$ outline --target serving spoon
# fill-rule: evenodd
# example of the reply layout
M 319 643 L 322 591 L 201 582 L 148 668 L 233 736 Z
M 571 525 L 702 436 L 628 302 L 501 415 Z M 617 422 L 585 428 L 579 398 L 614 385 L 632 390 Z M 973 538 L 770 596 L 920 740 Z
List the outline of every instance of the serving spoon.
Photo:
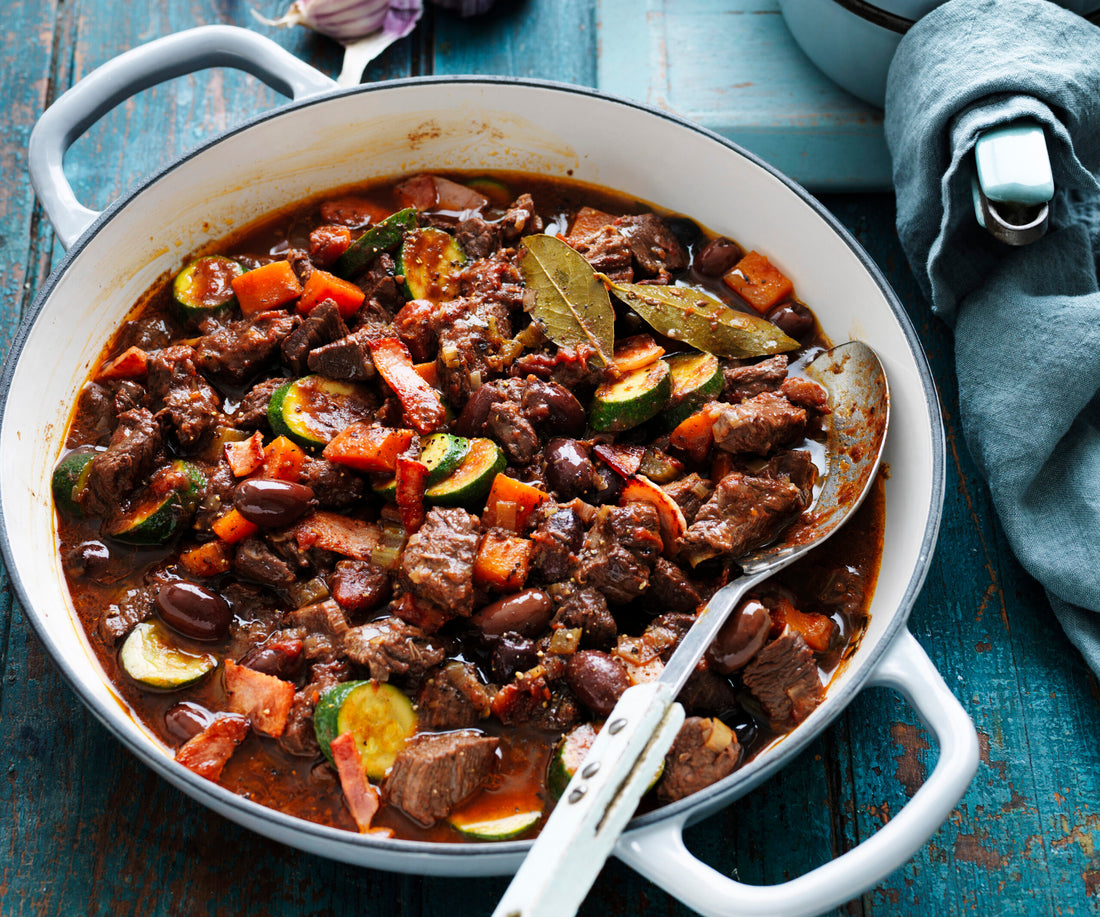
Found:
M 715 593 L 677 648 L 657 680 L 629 687 L 621 696 L 498 905 L 492 917 L 567 917 L 575 914 L 674 741 L 686 714 L 675 698 L 732 611 L 748 591 L 831 536 L 861 504 L 875 478 L 886 437 L 889 415 L 889 396 L 886 375 L 873 349 L 856 340 L 834 347 L 814 359 L 805 372 L 827 390 L 831 409 L 826 448 L 826 467 L 821 489 L 813 505 L 785 529 L 781 539 L 737 560 L 743 574 Z

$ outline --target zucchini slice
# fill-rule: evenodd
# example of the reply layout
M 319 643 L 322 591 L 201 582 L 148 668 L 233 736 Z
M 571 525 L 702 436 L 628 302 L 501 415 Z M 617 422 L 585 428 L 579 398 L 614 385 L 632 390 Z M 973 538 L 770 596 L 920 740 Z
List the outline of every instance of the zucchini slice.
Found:
M 415 228 L 417 224 L 417 212 L 415 208 L 407 208 L 390 215 L 369 229 L 353 243 L 349 247 L 334 264 L 332 271 L 338 277 L 349 279 L 366 271 L 375 257 L 382 252 L 394 249 L 401 243 L 408 231 Z
M 164 545 L 180 532 L 193 514 L 205 492 L 207 482 L 205 474 L 196 466 L 183 460 L 178 460 L 154 473 L 146 487 L 140 492 L 127 510 L 104 526 L 104 533 L 119 541 L 136 545 Z
M 606 382 L 597 388 L 589 414 L 589 421 L 592 428 L 600 432 L 615 432 L 633 428 L 657 415 L 668 403 L 672 389 L 671 371 L 668 363 L 663 360 L 658 360 L 653 363 L 628 372 L 613 382 Z
M 175 276 L 172 286 L 173 298 L 183 317 L 198 321 L 205 317 L 217 314 L 229 308 L 235 301 L 235 294 L 232 285 L 234 279 L 244 273 L 244 267 L 230 258 L 215 255 L 196 258 Z
M 462 437 L 445 433 L 433 433 L 421 439 L 421 450 L 420 461 L 424 463 L 428 469 L 428 486 L 438 483 L 456 470 L 470 451 L 470 441 Z
M 448 476 L 426 490 L 425 495 L 426 502 L 446 506 L 459 506 L 471 504 L 486 497 L 497 473 L 503 470 L 507 464 L 503 450 L 491 439 L 476 437 L 469 440 L 469 449 L 462 463 Z
M 119 652 L 119 661 L 128 676 L 146 687 L 161 690 L 176 690 L 195 683 L 214 670 L 218 662 L 217 657 L 208 653 L 193 653 L 182 649 L 175 644 L 166 628 L 156 621 L 146 621 L 136 625 L 124 641 Z
M 274 434 L 288 437 L 302 447 L 314 450 L 322 449 L 342 430 L 352 423 L 372 419 L 376 409 L 373 396 L 366 387 L 357 383 L 331 379 L 318 375 L 309 375 L 282 385 L 273 392 L 268 405 L 267 418 Z
M 546 786 L 555 799 L 560 797 L 588 753 L 598 733 L 598 726 L 587 722 L 575 727 L 560 740 L 551 760 L 547 773 Z
M 716 398 L 721 394 L 724 386 L 724 378 L 717 356 L 707 353 L 682 353 L 665 358 L 670 368 L 672 387 L 668 408 L 660 414 L 661 427 L 670 431 L 703 404 Z
M 405 291 L 410 299 L 426 299 L 437 303 L 454 299 L 458 294 L 457 274 L 467 259 L 462 247 L 455 238 L 445 231 L 431 227 L 409 231 L 403 242 L 397 267 L 398 273 L 404 277 Z
M 474 190 L 489 199 L 490 203 L 496 206 L 505 207 L 514 200 L 515 196 L 508 185 L 495 177 L 487 176 L 479 176 L 463 183 L 469 188 Z
M 337 736 L 349 731 L 354 735 L 367 776 L 373 780 L 382 780 L 408 738 L 416 731 L 417 717 L 410 699 L 392 684 L 369 681 L 351 681 L 338 684 L 323 692 L 314 710 L 314 730 L 323 754 L 331 761 L 331 742 Z
M 511 839 L 521 836 L 532 828 L 541 820 L 543 813 L 541 808 L 516 811 L 505 814 L 485 817 L 480 813 L 480 806 L 468 813 L 461 811 L 452 813 L 448 818 L 448 824 L 464 836 L 473 839 L 491 841 L 499 841 Z
M 51 489 L 55 505 L 62 512 L 75 516 L 83 516 L 83 510 L 77 499 L 80 492 L 84 487 L 90 470 L 90 463 L 97 453 L 94 448 L 80 447 L 65 455 L 55 467 L 51 480 Z

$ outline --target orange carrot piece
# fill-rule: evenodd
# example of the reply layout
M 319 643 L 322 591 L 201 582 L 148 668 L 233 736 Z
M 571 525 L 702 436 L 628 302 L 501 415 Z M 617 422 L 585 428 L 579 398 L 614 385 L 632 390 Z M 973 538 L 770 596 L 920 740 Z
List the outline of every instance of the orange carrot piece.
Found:
M 244 518 L 236 508 L 232 507 L 229 511 L 221 516 L 212 523 L 211 528 L 216 536 L 228 544 L 234 544 L 256 533 L 259 529 L 254 523 Z
M 381 338 L 369 342 L 372 358 L 379 375 L 396 394 L 402 406 L 406 422 L 422 435 L 434 432 L 446 422 L 446 413 L 438 392 L 416 372 L 408 348 L 398 338 Z
M 647 366 L 655 362 L 665 353 L 665 349 L 655 342 L 651 335 L 645 334 L 640 334 L 616 342 L 612 362 L 617 373 L 624 373 Z
M 724 282 L 744 299 L 760 314 L 765 314 L 774 306 L 790 297 L 793 292 L 793 284 L 786 276 L 771 264 L 767 257 L 755 251 L 750 251 L 728 272 L 723 276 Z
M 320 269 L 314 269 L 307 280 L 297 306 L 297 311 L 303 315 L 307 314 L 325 299 L 331 299 L 335 302 L 342 317 L 348 319 L 357 312 L 365 299 L 365 293 L 355 284 Z
M 200 545 L 180 554 L 179 563 L 187 573 L 193 576 L 203 578 L 213 577 L 229 571 L 231 567 L 232 559 L 227 543 L 220 540 L 214 540 Z
M 425 518 L 424 496 L 427 488 L 429 469 L 423 462 L 403 456 L 398 456 L 396 460 L 396 487 L 395 500 L 401 516 L 401 520 L 407 534 L 411 535 L 419 529 Z
M 415 434 L 411 430 L 374 426 L 364 422 L 356 422 L 344 428 L 327 444 L 322 453 L 323 457 L 331 461 L 365 472 L 394 472 L 397 467 L 398 456 L 408 448 Z
M 433 388 L 439 388 L 439 382 L 438 365 L 434 360 L 421 363 L 414 364 L 414 368 L 418 375 Z
M 487 527 L 495 526 L 519 533 L 524 531 L 534 513 L 540 505 L 550 499 L 549 494 L 532 485 L 517 480 L 499 472 L 495 477 L 488 496 L 482 520 Z
M 264 463 L 263 434 L 257 430 L 249 439 L 227 442 L 224 448 L 225 455 L 231 471 L 235 477 L 243 477 L 253 473 Z
M 837 628 L 836 622 L 823 614 L 810 612 L 803 612 L 796 608 L 788 600 L 780 600 L 778 608 L 773 611 L 773 628 L 776 624 L 781 623 L 799 633 L 814 652 L 820 653 L 827 652 L 832 646 Z
M 475 584 L 482 587 L 496 587 L 502 591 L 513 592 L 522 589 L 529 571 L 532 544 L 530 540 L 496 531 L 490 531 L 482 539 L 475 562 L 473 576 Z
M 279 436 L 264 448 L 263 477 L 293 482 L 297 482 L 305 459 L 305 453 L 298 445 L 285 436 Z
M 713 442 L 713 425 L 716 417 L 713 403 L 705 406 L 691 415 L 674 428 L 669 437 L 670 445 L 686 452 L 697 461 L 703 461 Z
M 134 379 L 143 378 L 147 371 L 147 353 L 136 346 L 131 346 L 100 370 L 99 378 L 106 379 Z
M 246 316 L 281 307 L 299 297 L 303 290 L 291 265 L 285 261 L 275 261 L 240 275 L 231 282 L 242 312 Z

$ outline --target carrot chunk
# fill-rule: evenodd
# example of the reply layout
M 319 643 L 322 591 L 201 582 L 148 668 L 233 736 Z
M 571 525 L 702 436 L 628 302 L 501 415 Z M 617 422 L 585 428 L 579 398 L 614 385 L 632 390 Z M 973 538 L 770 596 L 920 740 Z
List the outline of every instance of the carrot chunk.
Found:
M 213 540 L 181 553 L 179 563 L 187 573 L 195 577 L 206 578 L 216 576 L 226 572 L 230 569 L 232 560 L 228 545 L 224 540 Z
M 697 461 L 703 461 L 713 442 L 713 426 L 716 416 L 714 404 L 708 404 L 681 422 L 670 434 L 670 445 L 687 453 Z
M 519 533 L 525 530 L 532 516 L 540 505 L 550 499 L 549 494 L 529 484 L 517 480 L 499 472 L 494 479 L 487 500 L 481 522 L 488 527 L 495 526 Z
M 514 592 L 522 589 L 529 571 L 532 543 L 527 539 L 491 530 L 482 539 L 475 562 L 473 575 L 475 584 L 484 587 L 494 587 L 506 592 Z
M 244 518 L 236 508 L 232 507 L 229 511 L 218 518 L 210 526 L 216 536 L 228 544 L 234 544 L 245 539 L 258 531 L 256 524 Z
M 136 346 L 132 346 L 123 351 L 120 355 L 103 367 L 99 374 L 100 379 L 134 379 L 143 378 L 147 371 L 147 353 Z
M 772 265 L 766 256 L 755 251 L 750 251 L 728 272 L 723 276 L 724 282 L 744 299 L 760 314 L 765 314 L 774 306 L 790 297 L 793 292 L 793 284 L 785 275 Z
M 318 304 L 326 299 L 333 299 L 341 315 L 345 319 L 349 318 L 357 312 L 365 299 L 365 293 L 358 286 L 323 270 L 314 269 L 307 280 L 297 305 L 298 312 L 304 315 L 312 311 Z
M 415 434 L 411 430 L 372 426 L 365 422 L 356 422 L 346 427 L 327 444 L 321 455 L 328 460 L 365 472 L 394 472 L 397 467 L 398 456 L 408 448 Z
M 285 436 L 279 436 L 264 448 L 263 477 L 293 482 L 297 482 L 305 459 L 305 453 L 298 445 Z
M 298 298 L 302 293 L 302 288 L 291 265 L 285 261 L 275 261 L 240 275 L 231 282 L 242 312 L 246 317 L 264 311 L 279 308 Z

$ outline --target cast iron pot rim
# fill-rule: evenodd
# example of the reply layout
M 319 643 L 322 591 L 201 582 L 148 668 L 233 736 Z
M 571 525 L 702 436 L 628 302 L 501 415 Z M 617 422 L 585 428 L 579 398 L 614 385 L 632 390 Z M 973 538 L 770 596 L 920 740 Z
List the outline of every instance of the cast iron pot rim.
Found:
M 16 331 L 0 377 L 0 426 L 4 420 L 14 371 L 30 331 L 69 265 L 113 217 L 162 177 L 217 144 L 260 123 L 340 97 L 436 84 L 464 84 L 512 86 L 582 96 L 638 110 L 704 136 L 770 173 L 812 209 L 852 251 L 878 287 L 897 320 L 916 363 L 932 419 L 932 510 L 921 541 L 919 556 L 902 599 L 860 674 L 841 690 L 831 691 L 826 698 L 833 711 L 806 729 L 796 729 L 772 749 L 723 780 L 684 799 L 633 819 L 627 831 L 640 829 L 682 815 L 694 822 L 751 790 L 797 755 L 850 704 L 905 624 L 927 574 L 938 535 L 944 498 L 946 457 L 942 422 L 934 379 L 911 320 L 884 276 L 863 248 L 827 209 L 805 190 L 763 160 L 727 138 L 675 114 L 591 88 L 541 79 L 474 75 L 432 76 L 402 78 L 332 91 L 281 105 L 219 133 L 161 168 L 110 204 L 74 243 L 44 283 Z M 8 522 L 0 500 L 0 548 L 11 582 L 33 629 L 76 694 L 108 730 L 141 761 L 201 804 L 210 796 L 224 807 L 239 811 L 247 828 L 255 821 L 265 821 L 302 837 L 312 836 L 326 843 L 397 853 L 449 858 L 491 853 L 499 858 L 522 854 L 534 843 L 532 839 L 495 842 L 490 844 L 429 842 L 373 837 L 301 819 L 253 802 L 180 766 L 147 743 L 134 741 L 130 732 L 114 725 L 122 707 L 101 707 L 83 694 L 74 668 L 56 646 L 28 602 L 20 570 L 13 564 Z

